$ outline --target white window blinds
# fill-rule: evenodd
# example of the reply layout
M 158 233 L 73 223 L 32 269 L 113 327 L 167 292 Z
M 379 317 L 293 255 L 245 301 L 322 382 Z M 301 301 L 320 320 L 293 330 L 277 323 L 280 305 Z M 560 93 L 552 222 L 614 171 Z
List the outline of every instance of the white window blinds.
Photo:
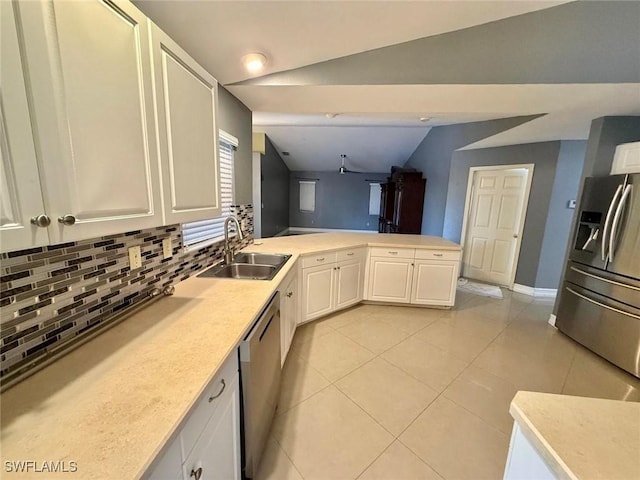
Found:
M 313 213 L 315 210 L 315 181 L 299 181 L 299 196 L 300 194 L 299 203 L 299 211 L 307 213 Z
M 224 237 L 224 221 L 231 213 L 231 206 L 233 203 L 233 180 L 234 152 L 237 148 L 238 144 L 238 139 L 220 130 L 219 135 L 219 157 L 220 179 L 221 207 L 221 216 L 216 218 L 193 222 L 182 225 L 183 235 L 183 245 L 191 249 L 201 247 L 219 240 Z
M 380 211 L 381 187 L 379 183 L 370 183 L 369 214 L 370 215 L 379 215 Z

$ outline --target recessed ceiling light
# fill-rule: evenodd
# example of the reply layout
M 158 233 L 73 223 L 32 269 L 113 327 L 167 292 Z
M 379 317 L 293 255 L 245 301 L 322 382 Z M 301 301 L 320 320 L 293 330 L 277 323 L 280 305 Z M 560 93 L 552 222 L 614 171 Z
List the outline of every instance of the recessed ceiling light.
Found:
M 242 57 L 242 62 L 246 69 L 251 72 L 257 72 L 261 70 L 267 63 L 267 59 L 265 55 L 260 53 L 250 53 Z
M 418 119 L 422 122 L 427 122 L 432 119 L 429 117 L 421 117 Z

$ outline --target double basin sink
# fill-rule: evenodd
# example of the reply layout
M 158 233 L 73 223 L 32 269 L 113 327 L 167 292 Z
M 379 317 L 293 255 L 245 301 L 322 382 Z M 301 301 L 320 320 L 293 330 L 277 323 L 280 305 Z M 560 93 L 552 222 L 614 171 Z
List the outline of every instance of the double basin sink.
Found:
M 268 280 L 273 279 L 278 272 L 291 256 L 283 254 L 247 253 L 240 253 L 235 256 L 230 264 L 220 264 L 209 269 L 198 275 L 200 277 L 228 278 L 239 279 Z

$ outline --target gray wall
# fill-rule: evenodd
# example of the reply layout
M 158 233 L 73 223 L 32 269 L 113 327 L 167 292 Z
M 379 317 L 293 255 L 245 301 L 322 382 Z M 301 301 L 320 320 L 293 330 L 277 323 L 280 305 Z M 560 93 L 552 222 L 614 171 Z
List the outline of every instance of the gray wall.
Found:
M 558 158 L 555 176 L 546 225 L 536 280 L 535 287 L 556 289 L 559 285 L 564 263 L 565 248 L 569 240 L 574 209 L 567 208 L 568 201 L 577 199 L 585 156 L 587 141 L 562 141 Z
M 252 113 L 244 104 L 221 86 L 218 89 L 218 108 L 219 128 L 238 138 L 239 145 L 234 157 L 234 191 L 236 204 L 252 204 Z
M 445 217 L 445 210 L 451 165 L 452 154 L 457 149 L 539 117 L 535 115 L 496 120 L 436 127 L 432 128 L 407 161 L 405 166 L 413 167 L 423 172 L 423 176 L 427 179 L 423 213 L 422 234 L 442 236 Z
M 261 216 L 261 238 L 271 237 L 285 230 L 289 225 L 289 170 L 270 140 L 267 136 L 265 139 L 265 154 L 261 156 L 261 201 L 262 205 Z
M 369 183 L 384 182 L 389 175 L 388 173 L 368 173 L 364 174 L 350 173 L 342 175 L 336 172 L 325 172 L 295 171 L 290 173 L 290 198 L 289 219 L 290 227 L 366 230 L 378 231 L 378 215 L 369 216 Z M 299 211 L 299 180 L 317 179 L 316 188 L 316 208 L 314 213 L 303 213 Z
M 515 282 L 519 284 L 534 287 L 540 262 L 544 233 L 556 170 L 556 164 L 560 148 L 560 141 L 548 142 L 482 149 L 454 152 L 451 167 L 446 205 L 446 218 L 444 230 L 444 237 L 455 242 L 460 242 L 469 171 L 470 167 L 495 165 L 534 164 L 534 172 L 522 239 L 520 254 L 516 271 Z

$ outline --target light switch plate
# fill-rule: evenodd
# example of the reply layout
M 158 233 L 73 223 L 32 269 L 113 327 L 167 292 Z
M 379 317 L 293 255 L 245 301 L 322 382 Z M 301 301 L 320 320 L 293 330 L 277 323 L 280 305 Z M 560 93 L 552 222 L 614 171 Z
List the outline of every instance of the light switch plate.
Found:
M 171 238 L 169 237 L 164 239 L 163 239 L 162 243 L 163 253 L 163 259 L 166 259 L 172 257 L 173 253 L 172 252 L 172 245 Z
M 131 270 L 137 269 L 142 267 L 141 250 L 140 246 L 129 247 L 128 253 L 129 251 L 129 261 Z

